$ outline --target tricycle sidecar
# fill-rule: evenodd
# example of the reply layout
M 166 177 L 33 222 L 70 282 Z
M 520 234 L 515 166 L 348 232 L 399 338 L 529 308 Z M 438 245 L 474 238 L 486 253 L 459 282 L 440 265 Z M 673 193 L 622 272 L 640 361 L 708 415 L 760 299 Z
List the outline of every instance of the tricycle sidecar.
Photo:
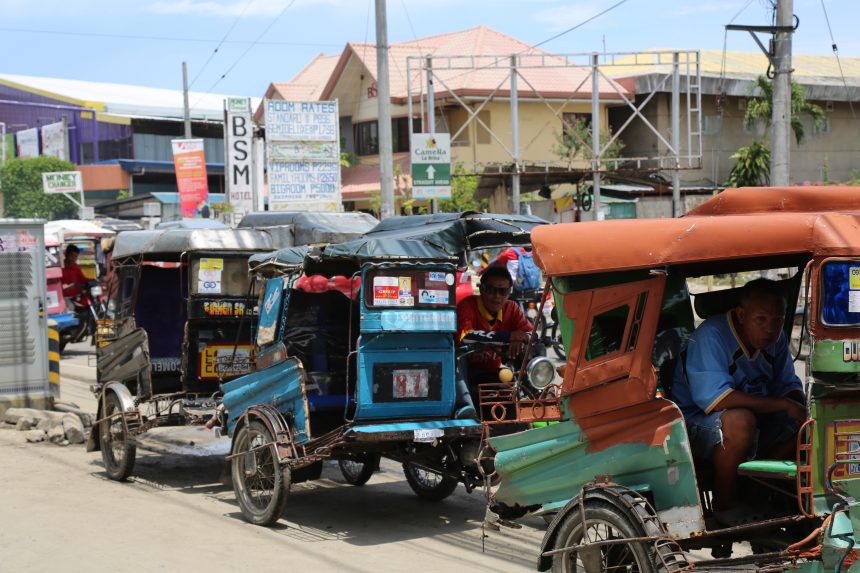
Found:
M 536 409 L 552 424 L 488 440 L 500 484 L 491 501 L 501 514 L 513 517 L 531 511 L 553 516 L 542 545 L 538 568 L 560 571 L 616 567 L 630 571 L 679 570 L 689 565 L 685 550 L 711 548 L 715 559 L 695 562 L 697 569 L 717 570 L 755 564 L 768 570 L 846 571 L 855 561 L 858 464 L 854 461 L 860 440 L 860 368 L 856 353 L 860 315 L 860 286 L 860 267 L 860 188 L 820 188 L 730 189 L 682 218 L 581 223 L 538 228 L 532 233 L 537 260 L 551 281 L 567 353 L 563 383 L 536 408 L 512 401 L 513 419 L 534 419 Z M 744 461 L 738 471 L 743 495 L 756 496 L 764 510 L 741 524 L 726 526 L 716 521 L 711 503 L 712 476 L 707 463 L 693 457 L 684 418 L 672 400 L 672 378 L 686 340 L 701 320 L 739 305 L 739 288 L 704 289 L 728 276 L 757 277 L 760 271 L 793 268 L 781 282 L 788 309 L 783 336 L 790 336 L 796 303 L 805 308 L 802 345 L 809 350 L 804 369 L 808 418 L 799 431 L 794 459 Z M 750 542 L 753 554 L 730 556 L 734 542 Z
M 469 236 L 473 236 L 459 215 L 446 217 L 441 223 L 367 234 L 364 238 L 320 249 L 291 248 L 251 258 L 252 272 L 260 286 L 260 317 L 255 340 L 255 371 L 223 385 L 224 423 L 233 440 L 230 458 L 236 496 L 247 521 L 265 526 L 278 520 L 285 505 L 290 483 L 318 477 L 323 459 L 337 459 L 346 480 L 358 486 L 369 479 L 382 456 L 401 462 L 409 485 L 418 496 L 430 500 L 443 500 L 462 482 L 468 490 L 484 483 L 479 466 L 479 448 L 482 429 L 456 361 L 456 272 Z M 480 241 L 528 241 L 528 230 L 541 221 L 536 219 L 480 228 Z
M 99 401 L 97 429 L 91 433 L 87 451 L 101 450 L 106 470 L 111 479 L 125 480 L 133 471 L 137 436 L 156 426 L 178 426 L 207 422 L 218 403 L 219 383 L 248 371 L 256 300 L 248 295 L 247 259 L 252 253 L 271 250 L 270 236 L 253 230 L 168 229 L 164 230 L 123 232 L 117 237 L 112 260 L 113 285 L 107 318 L 100 321 L 97 337 L 97 384 L 93 389 Z

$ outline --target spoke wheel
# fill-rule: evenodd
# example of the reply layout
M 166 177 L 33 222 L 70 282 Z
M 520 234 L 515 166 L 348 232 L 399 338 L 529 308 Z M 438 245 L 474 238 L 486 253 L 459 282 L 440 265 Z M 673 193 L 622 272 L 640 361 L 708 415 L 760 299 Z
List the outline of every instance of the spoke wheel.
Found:
M 372 454 L 365 454 L 352 458 L 343 458 L 338 460 L 338 464 L 345 481 L 350 484 L 356 486 L 362 486 L 369 480 L 378 467 L 380 456 Z
M 609 573 L 652 573 L 656 571 L 650 546 L 643 543 L 617 543 L 597 547 L 593 550 L 578 552 L 574 551 L 553 555 L 552 570 L 557 573 L 584 572 L 590 573 L 599 571 Z M 619 509 L 610 503 L 595 501 L 587 504 L 585 511 L 586 528 L 583 528 L 580 511 L 576 510 L 571 513 L 560 526 L 553 549 L 559 549 L 592 542 L 635 537 L 639 537 L 643 535 Z
M 457 480 L 443 474 L 419 468 L 413 464 L 404 464 L 404 474 L 409 485 L 413 491 L 419 498 L 430 501 L 440 501 L 451 495 L 455 490 L 458 484 Z
M 288 467 L 281 468 L 275 455 L 275 446 L 262 447 L 273 441 L 271 434 L 264 424 L 256 419 L 239 429 L 232 452 L 244 454 L 232 458 L 231 473 L 235 495 L 245 519 L 252 524 L 266 526 L 271 525 L 279 520 L 287 503 L 290 484 L 290 471 Z
M 105 400 L 105 409 L 103 413 L 104 420 L 100 423 L 100 448 L 106 473 L 111 480 L 125 481 L 132 473 L 136 457 L 136 447 L 130 443 L 123 420 L 121 415 L 123 411 L 120 400 L 112 391 L 108 391 Z

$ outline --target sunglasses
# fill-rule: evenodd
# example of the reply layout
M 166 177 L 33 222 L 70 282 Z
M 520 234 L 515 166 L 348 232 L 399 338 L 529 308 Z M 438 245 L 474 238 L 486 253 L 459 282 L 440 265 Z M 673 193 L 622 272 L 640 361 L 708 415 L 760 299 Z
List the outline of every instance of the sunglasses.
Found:
M 495 287 L 488 285 L 481 285 L 480 287 L 481 291 L 487 293 L 488 295 L 492 295 L 507 296 L 511 291 L 511 287 Z

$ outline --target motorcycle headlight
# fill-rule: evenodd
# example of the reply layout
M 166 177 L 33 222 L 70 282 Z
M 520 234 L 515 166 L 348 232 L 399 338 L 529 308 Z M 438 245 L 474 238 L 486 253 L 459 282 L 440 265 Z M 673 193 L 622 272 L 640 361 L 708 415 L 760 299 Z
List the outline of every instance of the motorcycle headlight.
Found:
M 532 386 L 540 390 L 551 383 L 555 375 L 555 369 L 551 361 L 545 357 L 535 357 L 528 363 L 527 370 L 529 376 L 529 380 Z
M 91 287 L 90 291 L 93 296 L 101 296 L 103 292 L 101 287 L 99 286 L 95 286 Z

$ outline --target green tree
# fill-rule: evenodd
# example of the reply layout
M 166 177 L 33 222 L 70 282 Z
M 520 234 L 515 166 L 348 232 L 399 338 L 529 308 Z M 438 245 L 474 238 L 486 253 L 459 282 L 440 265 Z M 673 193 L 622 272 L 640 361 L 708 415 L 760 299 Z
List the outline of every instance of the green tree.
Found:
M 488 199 L 475 199 L 474 195 L 477 189 L 479 177 L 475 175 L 467 175 L 465 169 L 461 163 L 454 166 L 451 180 L 452 194 L 450 199 L 441 199 L 438 204 L 440 212 L 458 212 L 470 210 L 481 211 L 486 211 L 488 207 Z
M 43 157 L 11 160 L 0 168 L 0 191 L 2 191 L 5 216 L 21 218 L 43 218 L 51 220 L 77 215 L 78 207 L 62 194 L 44 194 L 41 173 L 48 172 L 71 171 L 76 167 L 72 163 L 52 157 Z M 72 194 L 79 200 L 78 194 Z
M 584 117 L 576 117 L 566 120 L 562 133 L 555 133 L 556 143 L 552 150 L 556 155 L 570 164 L 577 160 L 589 161 L 593 158 L 592 142 L 592 132 L 590 118 Z M 602 159 L 611 159 L 620 157 L 625 145 L 620 139 L 616 139 L 602 154 Z M 607 144 L 612 136 L 611 132 L 601 130 L 599 138 L 601 149 Z M 608 162 L 603 161 L 601 166 L 605 168 Z
M 735 160 L 735 164 L 731 170 L 726 185 L 728 187 L 740 187 L 761 186 L 769 184 L 770 164 L 770 150 L 760 142 L 755 141 L 748 146 L 740 148 L 731 158 Z
M 807 115 L 812 118 L 815 129 L 822 129 L 826 123 L 825 113 L 821 107 L 806 100 L 804 88 L 796 82 L 791 82 L 791 127 L 798 145 L 802 143 L 805 136 L 805 130 L 800 117 Z M 764 76 L 757 76 L 754 89 L 759 95 L 749 100 L 744 117 L 745 125 L 749 128 L 754 127 L 757 122 L 762 121 L 769 127 L 772 121 L 773 105 L 773 83 Z
M 768 184 L 770 172 L 770 151 L 764 143 L 754 140 L 751 145 L 740 148 L 732 157 L 735 161 L 726 183 L 726 187 L 759 186 Z M 798 145 L 802 143 L 805 136 L 805 130 L 801 119 L 805 114 L 812 118 L 815 129 L 820 129 L 824 127 L 826 120 L 825 114 L 821 107 L 806 101 L 804 88 L 795 82 L 791 83 L 791 127 Z M 746 128 L 752 128 L 761 121 L 768 127 L 771 125 L 773 108 L 773 83 L 764 76 L 757 76 L 753 90 L 759 94 L 748 101 L 744 119 Z

